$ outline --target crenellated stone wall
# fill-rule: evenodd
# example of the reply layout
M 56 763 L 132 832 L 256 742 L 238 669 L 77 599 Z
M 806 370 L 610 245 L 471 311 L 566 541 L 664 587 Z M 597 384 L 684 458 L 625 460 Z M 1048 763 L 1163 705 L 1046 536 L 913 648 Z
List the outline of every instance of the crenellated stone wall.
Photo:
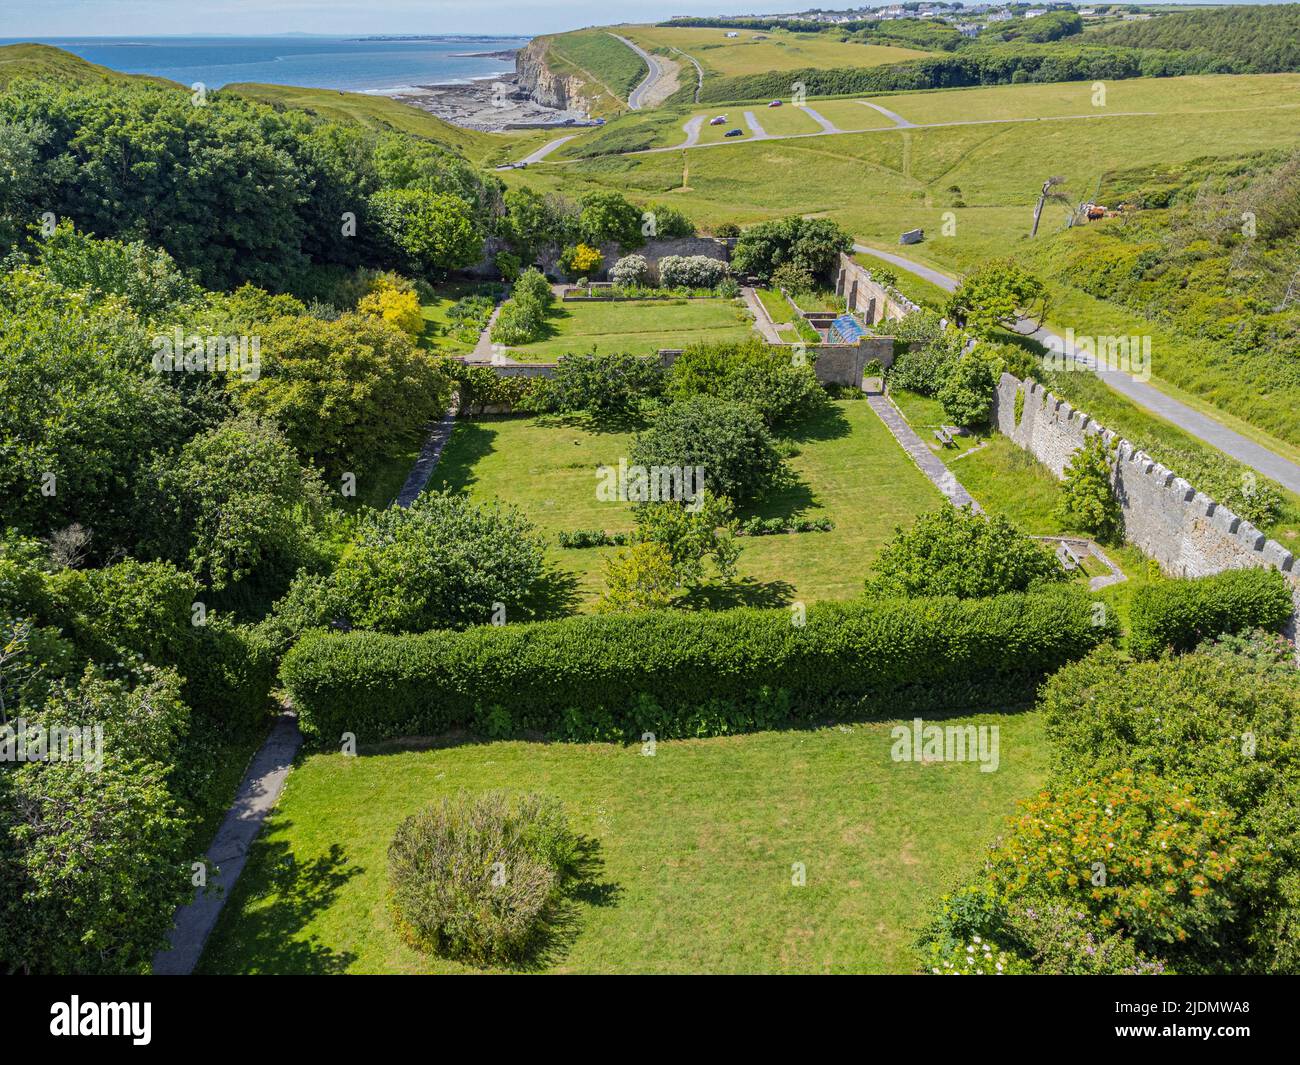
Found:
M 918 310 L 918 306 L 894 290 L 884 286 L 871 277 L 870 272 L 848 255 L 841 254 L 839 271 L 836 284 L 836 294 L 846 298 L 849 311 L 861 314 L 870 325 L 876 325 L 883 321 L 900 319 Z
M 1126 539 L 1156 560 L 1167 574 L 1182 577 L 1204 576 L 1232 568 L 1256 566 L 1278 569 L 1291 584 L 1300 618 L 1300 564 L 1289 550 L 1267 537 L 1247 521 L 1203 493 L 1140 450 L 1034 382 L 1023 382 L 1009 374 L 1003 374 L 995 395 L 994 422 L 999 431 L 1030 452 L 1060 479 L 1073 453 L 1095 434 L 1116 445 L 1117 460 L 1113 483 L 1122 512 Z M 1023 410 L 1016 419 L 1016 396 L 1023 391 Z M 1289 635 L 1296 636 L 1295 617 Z

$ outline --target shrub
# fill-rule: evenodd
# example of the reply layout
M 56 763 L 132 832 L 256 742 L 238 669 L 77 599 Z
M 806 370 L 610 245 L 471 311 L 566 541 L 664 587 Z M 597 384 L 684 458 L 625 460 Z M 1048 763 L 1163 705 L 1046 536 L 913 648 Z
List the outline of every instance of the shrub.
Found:
M 989 860 L 988 881 L 1005 898 L 1060 900 L 1086 910 L 1107 934 L 1116 930 L 1130 936 L 1140 951 L 1166 959 L 1183 971 L 1212 969 L 1239 909 L 1250 850 L 1229 813 L 1207 807 L 1183 788 L 1153 775 L 1124 771 L 1077 785 L 1056 785 L 1025 802 Z
M 1273 569 L 1252 568 L 1228 571 L 1207 577 L 1187 580 L 1164 580 L 1139 587 L 1132 596 L 1129 647 L 1135 658 L 1153 658 L 1168 649 L 1181 652 L 1190 650 L 1204 639 L 1226 633 L 1236 633 L 1255 628 L 1280 629 L 1295 609 L 1287 582 L 1280 573 Z
M 550 310 L 556 300 L 550 284 L 540 270 L 534 267 L 530 267 L 519 276 L 512 289 L 512 298 L 517 302 L 535 304 L 544 313 Z
M 649 264 L 643 256 L 635 254 L 619 259 L 610 270 L 609 275 L 610 279 L 615 285 L 624 286 L 630 286 L 641 285 L 645 283 L 649 272 Z
M 566 248 L 562 253 L 559 262 L 560 268 L 569 278 L 574 280 L 591 276 L 599 271 L 603 264 L 603 256 L 599 250 L 586 244 L 580 244 Z
M 636 438 L 631 449 L 630 461 L 634 466 L 703 467 L 705 480 L 711 491 L 739 503 L 746 503 L 762 497 L 773 485 L 781 468 L 781 461 L 759 414 L 748 405 L 706 396 L 696 396 L 673 403 L 661 413 L 650 428 Z
M 501 603 L 511 610 L 522 610 L 542 580 L 545 544 L 521 512 L 511 506 L 474 504 L 465 496 L 425 492 L 409 507 L 369 512 L 329 581 L 330 605 L 360 627 L 386 632 L 406 632 L 483 623 L 493 618 L 494 604 Z
M 815 289 L 816 282 L 811 272 L 803 266 L 789 261 L 776 268 L 772 273 L 770 282 L 772 287 L 794 296 L 810 293 Z
M 543 386 L 543 401 L 548 409 L 561 412 L 587 411 L 599 417 L 618 417 L 634 412 L 642 400 L 658 396 L 663 391 L 664 369 L 657 356 L 638 356 L 619 354 L 566 355 L 559 358 L 553 375 Z
M 699 395 L 710 395 L 747 404 L 757 410 L 768 428 L 788 427 L 804 421 L 825 409 L 825 393 L 811 364 L 794 362 L 788 353 L 756 339 L 752 341 L 691 345 L 677 358 L 668 373 L 667 392 L 674 400 Z
M 1064 581 L 1066 574 L 1050 550 L 1025 535 L 1001 514 L 988 519 L 967 509 L 948 507 L 919 517 L 909 529 L 898 528 L 873 565 L 873 574 L 867 581 L 868 594 L 878 596 L 908 596 L 947 595 L 970 598 L 1027 590 L 1036 584 Z
M 940 328 L 940 318 L 932 312 L 923 310 L 907 315 L 894 330 L 897 339 L 906 345 L 899 353 L 889 371 L 889 383 L 892 388 L 902 388 L 927 396 L 934 396 L 938 394 L 961 357 L 963 337 L 957 330 Z
M 511 283 L 517 280 L 523 267 L 522 261 L 518 255 L 505 251 L 501 251 L 494 257 L 494 264 L 504 281 Z
M 646 222 L 653 221 L 652 231 L 647 235 L 663 239 L 692 237 L 696 235 L 696 227 L 693 221 L 676 207 L 663 204 L 653 204 L 647 213 Z
M 670 551 L 663 544 L 652 541 L 640 541 L 606 559 L 606 589 L 597 605 L 597 611 L 603 614 L 664 609 L 670 605 L 679 583 Z
M 706 256 L 665 256 L 658 264 L 661 285 L 667 288 L 704 289 L 714 289 L 727 278 L 729 270 L 726 262 Z
M 985 883 L 965 886 L 944 897 L 939 908 L 918 939 L 924 971 L 937 975 L 1156 975 L 1166 972 L 1164 963 L 1140 954 L 1131 939 L 1119 932 L 1102 932 L 1092 916 L 1065 901 L 1005 901 Z
M 655 543 L 664 548 L 678 585 L 701 583 L 704 579 L 704 559 L 710 559 L 718 576 L 724 578 L 735 577 L 735 566 L 740 550 L 734 539 L 735 526 L 729 501 L 703 490 L 688 508 L 677 501 L 642 503 L 634 508 L 636 527 L 634 541 Z
M 579 549 L 609 546 L 622 546 L 626 544 L 628 539 L 628 533 L 609 533 L 602 529 L 593 530 L 577 530 L 573 532 L 559 532 L 557 539 L 560 547 L 568 549 Z
M 663 611 L 624 616 L 599 616 L 399 637 L 368 633 L 309 636 L 288 653 L 281 672 L 306 734 L 316 742 L 332 742 L 345 730 L 376 740 L 404 735 L 434 735 L 461 726 L 498 736 L 534 732 L 565 739 L 622 739 L 650 730 L 663 737 L 723 734 L 833 716 L 860 716 L 994 700 L 1003 709 L 1039 679 L 1116 634 L 1113 624 L 1094 625 L 1090 600 L 1072 588 L 1024 596 L 1014 595 L 979 601 L 953 599 L 815 604 L 801 626 L 784 610 L 741 610 L 701 613 Z
M 507 376 L 497 373 L 492 367 L 456 362 L 450 363 L 450 372 L 455 384 L 458 401 L 458 413 L 462 416 L 481 414 L 489 407 L 505 407 L 517 412 L 533 409 L 542 390 L 542 380 L 537 378 Z
M 1057 513 L 1062 521 L 1105 540 L 1113 540 L 1123 531 L 1123 517 L 1112 486 L 1115 446 L 1107 444 L 1101 433 L 1089 435 L 1082 447 L 1074 452 L 1065 469 Z
M 542 338 L 545 326 L 544 314 L 539 306 L 533 303 L 511 300 L 503 306 L 493 325 L 490 337 L 493 343 L 513 346 L 527 344 Z
M 414 291 L 402 291 L 386 283 L 376 286 L 357 303 L 357 314 L 383 321 L 398 329 L 413 339 L 420 338 L 425 325 L 419 298 Z
M 512 798 L 499 791 L 474 797 L 462 792 L 454 798 L 446 798 L 401 822 L 387 853 L 391 898 L 400 931 L 416 948 L 480 964 L 519 960 L 539 943 L 580 866 L 580 844 L 558 802 L 530 794 Z
M 959 325 L 981 335 L 990 335 L 1001 329 L 1013 329 L 1022 315 L 1040 321 L 1045 317 L 1049 303 L 1046 284 L 1009 259 L 985 263 L 967 276 L 960 287 L 948 300 L 945 312 Z
M 1044 687 L 1041 699 L 1056 777 L 1064 781 L 1115 773 L 1127 767 L 1185 787 L 1203 803 L 1232 812 L 1239 829 L 1253 845 L 1246 869 L 1248 892 L 1221 955 L 1224 971 L 1287 973 L 1300 967 L 1300 888 L 1293 871 L 1300 866 L 1300 828 L 1294 816 L 1295 795 L 1300 792 L 1300 752 L 1294 739 L 1300 718 L 1300 678 L 1291 659 L 1295 651 L 1286 641 L 1260 633 L 1247 638 L 1231 637 L 1189 655 L 1142 663 L 1127 662 L 1114 648 L 1103 648 L 1058 672 Z
M 640 247 L 645 243 L 643 231 L 643 212 L 615 190 L 601 190 L 587 193 L 581 198 L 577 224 L 581 239 L 588 245 L 596 246 L 613 242 L 627 249 Z M 578 277 L 590 271 L 580 271 Z

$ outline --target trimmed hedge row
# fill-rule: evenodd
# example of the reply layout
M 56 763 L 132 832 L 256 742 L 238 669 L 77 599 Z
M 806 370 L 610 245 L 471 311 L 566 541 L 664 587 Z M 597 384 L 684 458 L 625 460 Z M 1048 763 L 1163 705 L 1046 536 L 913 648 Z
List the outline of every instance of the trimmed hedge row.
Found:
M 1064 588 L 1039 593 L 963 601 L 947 598 L 820 604 L 808 610 L 804 625 L 790 611 L 749 609 L 699 614 L 669 611 L 570 618 L 558 621 L 402 636 L 362 633 L 309 635 L 288 654 L 280 671 L 306 735 L 315 743 L 333 744 L 347 731 L 365 743 L 408 735 L 432 735 L 460 726 L 491 737 L 537 734 L 571 740 L 717 735 L 777 726 L 783 723 L 998 702 L 1003 706 L 1029 696 L 1040 678 L 1117 634 L 1112 622 L 1096 625 L 1089 598 L 1078 589 Z
M 1279 631 L 1295 610 L 1290 587 L 1281 573 L 1273 569 L 1251 568 L 1230 570 L 1203 578 L 1161 581 L 1137 589 L 1132 597 L 1130 623 L 1130 652 L 1137 659 L 1155 658 L 1167 649 L 1182 652 L 1191 651 L 1206 638 L 1258 628 Z

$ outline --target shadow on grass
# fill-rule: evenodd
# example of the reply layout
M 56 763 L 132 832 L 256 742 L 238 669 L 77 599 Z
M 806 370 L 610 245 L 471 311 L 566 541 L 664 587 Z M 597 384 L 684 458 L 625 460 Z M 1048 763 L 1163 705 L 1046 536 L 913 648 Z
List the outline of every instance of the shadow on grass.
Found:
M 530 620 L 550 620 L 570 616 L 575 613 L 581 601 L 579 579 L 577 575 L 552 563 L 548 563 L 542 578 L 534 588 L 528 598 L 521 603 L 521 609 Z
M 843 410 L 838 406 L 828 401 L 822 404 L 814 414 L 803 422 L 785 429 L 781 435 L 797 443 L 841 439 L 850 435 L 853 429 Z
M 244 902 L 257 903 L 238 912 L 238 957 L 250 961 L 250 967 L 261 973 L 322 975 L 343 973 L 357 957 L 349 951 L 337 951 L 312 938 L 305 940 L 295 938 L 314 916 L 334 905 L 342 886 L 365 870 L 349 862 L 341 845 L 334 843 L 327 854 L 305 862 L 296 861 L 285 842 L 266 842 L 258 845 L 257 864 L 263 875 L 261 884 L 250 891 Z M 234 918 L 235 910 L 227 906 L 226 917 Z M 277 825 L 278 830 L 289 827 L 288 821 Z M 274 901 L 262 904 L 267 897 Z
M 578 858 L 573 878 L 563 896 L 543 923 L 531 947 L 524 956 L 497 967 L 512 972 L 542 972 L 561 963 L 581 930 L 583 911 L 588 908 L 615 906 L 624 892 L 619 885 L 603 879 L 604 863 L 599 840 L 584 836 L 579 839 Z
M 536 415 L 535 424 L 548 428 L 571 429 L 596 435 L 635 432 L 644 429 L 649 423 L 643 412 L 622 410 L 610 412 L 565 412 Z
M 431 479 L 437 487 L 459 492 L 465 490 L 478 479 L 473 467 L 482 459 L 496 450 L 495 442 L 498 434 L 488 421 L 457 421 L 457 422 Z
M 744 577 L 691 589 L 681 598 L 680 603 L 686 609 L 715 611 L 745 607 L 781 607 L 792 603 L 795 589 L 793 585 L 783 580 L 760 582 L 751 577 Z

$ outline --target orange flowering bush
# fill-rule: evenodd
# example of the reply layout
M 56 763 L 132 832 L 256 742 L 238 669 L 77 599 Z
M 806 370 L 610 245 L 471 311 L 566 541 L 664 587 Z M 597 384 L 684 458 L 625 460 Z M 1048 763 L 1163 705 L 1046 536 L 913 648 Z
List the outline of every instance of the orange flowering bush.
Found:
M 1054 897 L 1072 900 L 1093 916 L 1103 930 L 1118 930 L 1133 937 L 1139 948 L 1161 956 L 1177 956 L 1185 951 L 1211 954 L 1218 941 L 1218 929 L 1233 918 L 1246 864 L 1252 860 L 1229 812 L 1204 807 L 1181 787 L 1127 770 L 1096 781 L 1046 791 L 1026 802 L 989 860 L 990 881 L 1003 897 Z

